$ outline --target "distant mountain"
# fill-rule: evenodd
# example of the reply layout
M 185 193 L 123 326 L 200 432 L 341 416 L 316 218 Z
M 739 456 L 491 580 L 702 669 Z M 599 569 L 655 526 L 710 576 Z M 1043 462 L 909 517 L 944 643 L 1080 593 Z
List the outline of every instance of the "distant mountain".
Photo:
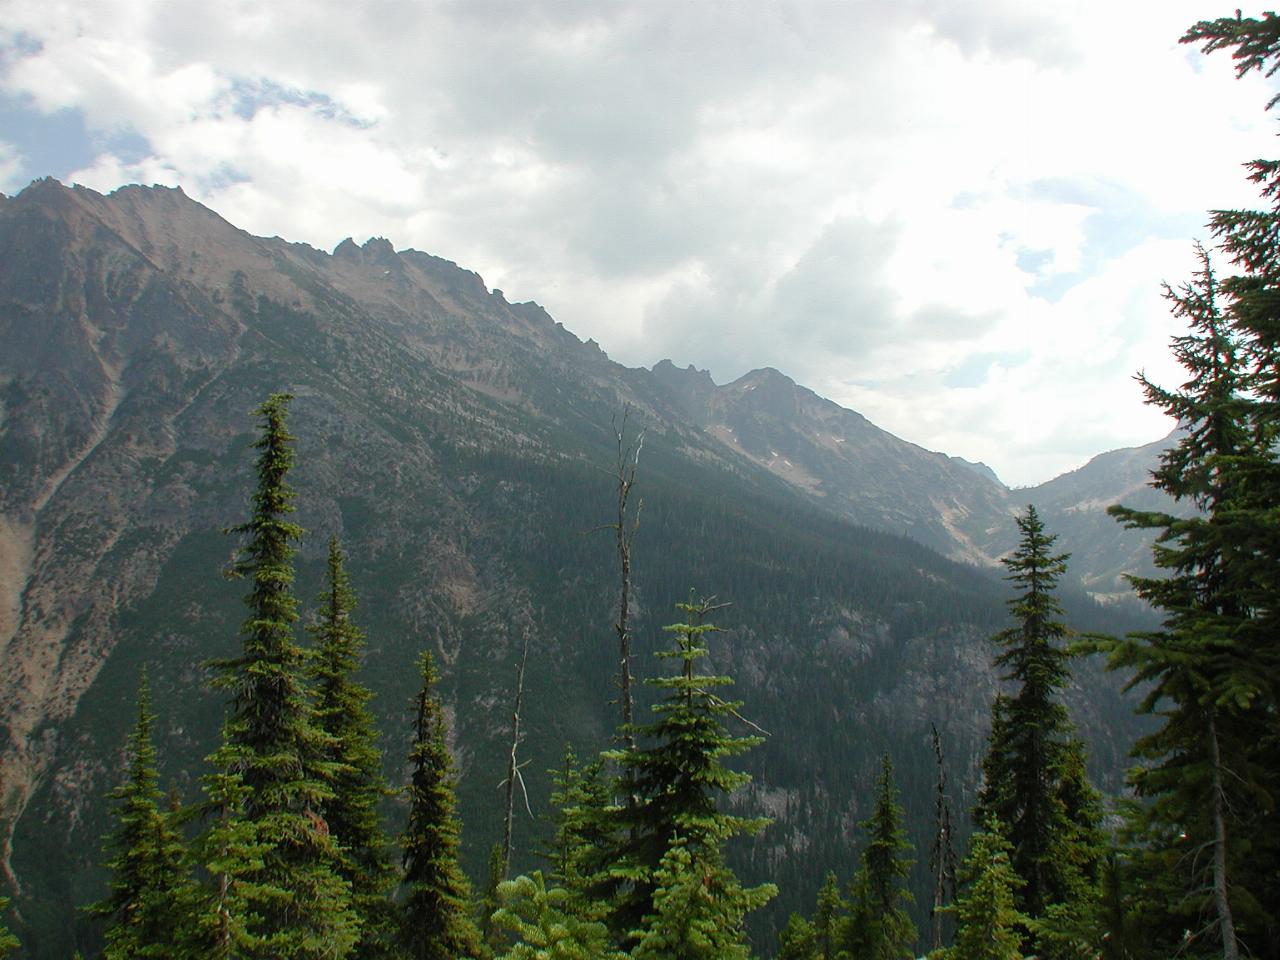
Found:
M 422 646 L 436 651 L 456 735 L 467 855 L 474 873 L 494 837 L 515 651 L 527 631 L 534 649 L 527 680 L 525 752 L 534 804 L 546 804 L 546 776 L 568 739 L 587 752 L 607 744 L 615 725 L 613 614 L 617 576 L 608 536 L 591 530 L 610 519 L 617 424 L 645 431 L 637 492 L 644 502 L 635 550 L 637 673 L 651 676 L 673 605 L 693 587 L 730 601 L 713 654 L 769 740 L 745 762 L 757 779 L 742 804 L 778 820 L 757 842 L 734 853 L 746 878 L 774 877 L 785 892 L 759 933 L 805 903 L 828 867 L 849 874 L 878 753 L 893 751 L 917 834 L 916 884 L 925 883 L 924 831 L 932 805 L 929 723 L 943 725 L 959 804 L 968 803 L 994 688 L 987 637 L 1005 623 L 1005 587 L 990 565 L 1012 536 L 1012 513 L 1024 500 L 969 464 L 906 443 L 769 369 L 720 387 L 696 370 L 624 368 L 562 327 L 535 303 L 513 304 L 456 263 L 375 240 L 324 251 L 244 233 L 176 189 L 126 187 L 107 196 L 45 180 L 0 203 L 0 656 L 0 723 L 0 871 L 24 919 L 22 934 L 32 957 L 64 957 L 92 940 L 90 924 L 72 908 L 101 896 L 98 851 L 142 665 L 150 668 L 164 773 L 182 797 L 195 798 L 200 760 L 214 745 L 223 706 L 202 664 L 236 649 L 242 587 L 220 577 L 236 544 L 219 531 L 243 519 L 252 485 L 252 410 L 270 391 L 292 391 L 298 520 L 309 532 L 299 556 L 298 594 L 310 610 L 330 534 L 342 537 L 370 639 L 368 665 L 392 781 L 402 776 L 413 659 Z M 1133 727 L 1114 683 L 1085 666 L 1072 697 L 1101 776 L 1114 782 Z M 1086 529 L 1085 484 L 1130 483 L 1145 453 L 1109 475 L 1088 466 L 1043 502 Z M 1067 591 L 1074 624 L 1120 630 L 1131 623 Z M 531 868 L 535 824 L 522 822 L 518 868 Z M 1081 562 L 1108 571 L 1116 561 L 1083 550 Z

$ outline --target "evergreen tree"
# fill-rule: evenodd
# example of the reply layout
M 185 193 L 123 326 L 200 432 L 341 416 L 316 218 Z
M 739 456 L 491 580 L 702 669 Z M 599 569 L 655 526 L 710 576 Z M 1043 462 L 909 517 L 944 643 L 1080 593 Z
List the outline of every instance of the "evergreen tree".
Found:
M 231 711 L 223 730 L 224 744 L 210 759 L 219 773 L 206 782 L 207 790 L 223 789 L 221 798 L 209 793 L 210 803 L 221 807 L 227 817 L 214 828 L 236 834 L 236 847 L 261 853 L 256 870 L 246 860 L 237 863 L 246 940 L 261 957 L 346 957 L 358 934 L 358 920 L 350 908 L 350 885 L 339 875 L 340 851 L 321 812 L 333 796 L 334 765 L 323 758 L 331 742 L 317 724 L 304 682 L 305 658 L 294 637 L 293 545 L 303 531 L 288 520 L 293 494 L 285 480 L 294 458 L 286 423 L 289 394 L 274 394 L 257 409 L 263 433 L 258 441 L 257 482 L 249 521 L 230 530 L 246 538 L 232 572 L 251 581 L 251 590 L 244 600 L 250 612 L 241 629 L 242 656 L 218 662 L 218 687 L 232 691 Z M 251 825 L 241 830 L 238 819 Z
M 1008 604 L 1016 624 L 993 637 L 1004 650 L 994 662 L 1006 671 L 1001 678 L 1018 686 L 1012 696 L 998 695 L 993 703 L 991 736 L 983 767 L 983 781 L 973 819 L 979 824 L 999 820 L 1004 826 L 1014 870 L 1024 882 L 1015 898 L 1020 910 L 1033 918 L 1043 918 L 1050 904 L 1074 902 L 1091 897 L 1101 843 L 1099 828 L 1100 801 L 1083 774 L 1083 747 L 1074 736 L 1065 707 L 1057 700 L 1068 679 L 1067 631 L 1054 590 L 1066 567 L 1067 556 L 1051 552 L 1057 537 L 1047 534 L 1033 506 L 1016 521 L 1022 536 L 1016 551 L 1003 561 L 1009 572 L 1008 577 L 1022 592 Z
M 0 897 L 0 960 L 7 956 L 11 951 L 21 946 L 19 940 L 6 927 L 3 920 L 3 914 L 8 909 L 9 899 L 4 897 Z
M 786 925 L 779 935 L 779 949 L 776 960 L 816 960 L 820 957 L 817 934 L 815 926 L 798 913 L 792 912 Z
M 1137 593 L 1164 614 L 1162 629 L 1120 638 L 1098 638 L 1093 645 L 1109 653 L 1109 666 L 1133 671 L 1128 687 L 1141 686 L 1145 693 L 1138 710 L 1163 718 L 1160 727 L 1137 742 L 1133 753 L 1145 761 L 1131 776 L 1136 792 L 1149 802 L 1136 810 L 1132 833 L 1141 839 L 1134 858 L 1148 883 L 1167 883 L 1156 875 L 1170 867 L 1182 889 L 1172 890 L 1163 916 L 1152 916 L 1152 937 L 1186 952 L 1186 945 L 1167 941 L 1185 928 L 1198 941 L 1205 917 L 1210 917 L 1224 958 L 1235 958 L 1244 931 L 1262 956 L 1280 957 L 1280 917 L 1264 896 L 1280 893 L 1273 866 L 1280 852 L 1275 840 L 1274 813 L 1279 782 L 1268 746 L 1275 746 L 1274 637 L 1262 644 L 1256 630 L 1260 610 L 1251 596 L 1253 579 L 1265 565 L 1258 538 L 1276 529 L 1277 496 L 1269 526 L 1256 510 L 1259 498 L 1280 493 L 1263 483 L 1275 438 L 1272 426 L 1260 420 L 1253 395 L 1258 386 L 1247 365 L 1249 342 L 1224 316 L 1220 289 L 1207 254 L 1200 250 L 1201 269 L 1189 284 L 1165 291 L 1175 314 L 1188 322 L 1189 333 L 1174 340 L 1174 353 L 1190 377 L 1180 389 L 1168 390 L 1141 378 L 1149 402 L 1178 417 L 1186 430 L 1153 475 L 1153 485 L 1199 509 L 1191 518 L 1114 507 L 1111 512 L 1129 527 L 1159 530 L 1153 554 L 1165 577 L 1130 577 Z
M 262 880 L 269 843 L 260 841 L 258 824 L 242 815 L 250 792 L 232 766 L 237 752 L 229 746 L 224 732 L 223 746 L 209 759 L 215 770 L 204 777 L 205 802 L 202 811 L 212 822 L 193 844 L 194 857 L 206 867 L 210 887 L 195 897 L 190 909 L 191 922 L 174 955 L 195 960 L 233 960 L 270 956 L 262 927 L 264 907 L 284 902 L 284 892 Z
M 998 821 L 990 821 L 971 837 L 969 854 L 962 865 L 961 878 L 964 891 L 953 908 L 958 922 L 954 945 L 930 956 L 938 960 L 1023 960 L 1021 932 L 1028 920 L 1015 906 L 1015 892 L 1022 882 L 1010 863 L 1010 848 Z
M 105 866 L 112 872 L 109 897 L 90 908 L 92 912 L 107 919 L 105 958 L 169 957 L 182 929 L 182 910 L 174 908 L 189 883 L 184 844 L 166 812 L 162 810 L 152 733 L 156 717 L 150 710 L 149 684 L 144 670 L 137 695 L 137 720 L 128 745 L 128 777 L 111 795 L 117 800 L 116 827 L 105 844 L 111 857 Z
M 554 886 L 562 888 L 568 893 L 570 905 L 583 916 L 597 912 L 601 907 L 590 898 L 589 892 L 597 879 L 590 865 L 596 851 L 607 847 L 611 838 L 606 811 L 610 800 L 608 787 L 603 777 L 603 761 L 599 758 L 581 766 L 572 748 L 566 745 L 563 767 L 551 772 L 553 784 L 551 796 L 553 835 L 547 854 L 553 865 L 551 876 Z
M 547 890 L 542 872 L 536 871 L 531 875 L 523 875 L 499 885 L 498 895 L 501 905 L 494 915 L 495 925 L 511 932 L 515 938 L 514 946 L 500 956 L 500 960 L 623 960 L 624 955 L 609 949 L 607 928 L 599 921 L 584 919 L 577 915 L 568 891 L 560 886 Z
M 705 844 L 693 849 L 683 837 L 675 837 L 654 875 L 653 913 L 646 918 L 642 929 L 635 931 L 636 945 L 630 956 L 637 960 L 747 960 L 750 952 L 745 941 L 744 920 L 747 913 L 763 905 L 776 894 L 776 886 L 767 884 L 748 889 L 743 888 L 734 874 L 723 865 L 718 848 Z
M 716 879 L 716 895 L 740 900 L 718 906 L 731 916 L 740 903 L 747 911 L 777 890 L 771 884 L 746 890 L 736 886 L 723 866 L 721 847 L 730 837 L 763 829 L 768 820 L 734 815 L 719 810 L 719 801 L 750 780 L 749 775 L 727 769 L 722 759 L 745 751 L 761 741 L 756 737 L 733 737 L 725 726 L 725 717 L 736 714 L 741 703 L 722 700 L 714 691 L 732 682 L 729 677 L 697 674 L 697 661 L 707 655 L 706 636 L 716 628 L 704 619 L 713 606 L 709 601 L 693 602 L 676 605 L 686 616 L 685 622 L 664 628 L 675 637 L 675 649 L 657 654 L 680 664 L 677 675 L 645 681 L 665 693 L 662 701 L 653 707 L 657 720 L 638 731 L 649 747 L 611 754 L 623 766 L 624 780 L 635 786 L 639 802 L 623 804 L 615 811 L 617 848 L 610 850 L 604 872 L 613 886 L 611 923 L 618 934 L 633 940 L 648 919 L 664 916 L 654 898 L 664 880 L 684 882 L 677 874 L 682 864 L 696 864 Z M 668 856 L 678 837 L 680 850 Z
M 388 957 L 395 941 L 395 916 L 389 897 L 396 880 L 390 857 L 390 845 L 382 827 L 379 804 L 388 791 L 383 777 L 374 719 L 368 707 L 372 694 L 354 678 L 364 645 L 363 632 L 350 620 L 356 601 L 336 537 L 329 542 L 326 589 L 320 598 L 319 622 L 309 628 L 314 644 L 311 673 L 315 696 L 315 721 L 328 736 L 324 757 L 334 769 L 333 795 L 324 801 L 320 813 L 343 851 L 338 873 L 352 886 L 352 906 L 361 922 L 360 936 L 352 955 L 361 958 Z
M 845 938 L 845 948 L 850 955 L 865 960 L 896 960 L 913 957 L 917 932 L 905 908 L 913 900 L 904 883 L 912 862 L 905 856 L 911 849 L 903 825 L 903 811 L 898 802 L 891 759 L 886 753 L 882 758 L 876 785 L 876 801 L 872 815 L 861 825 L 869 839 L 861 857 L 862 865 L 853 885 L 852 914 Z
M 455 960 L 482 955 L 481 938 L 469 913 L 470 887 L 458 864 L 460 826 L 456 814 L 454 765 L 446 743 L 446 729 L 442 705 L 434 692 L 436 676 L 432 655 L 425 651 L 418 662 L 423 683 L 415 701 L 414 739 L 410 757 L 412 772 L 408 787 L 409 819 L 402 838 L 404 895 L 401 922 L 401 942 L 411 960 Z
M 502 843 L 496 842 L 491 846 L 487 869 L 487 879 L 483 894 L 479 903 L 479 919 L 478 928 L 482 942 L 487 948 L 489 952 L 496 955 L 502 951 L 505 941 L 503 929 L 494 922 L 495 915 L 502 905 L 499 895 L 499 888 L 505 881 L 505 862 Z

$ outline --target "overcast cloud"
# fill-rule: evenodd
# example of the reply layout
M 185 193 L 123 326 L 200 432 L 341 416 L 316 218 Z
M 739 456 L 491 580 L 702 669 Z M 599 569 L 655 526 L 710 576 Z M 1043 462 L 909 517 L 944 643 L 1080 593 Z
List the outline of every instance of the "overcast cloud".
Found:
M 1203 57 L 1175 41 L 1192 21 L 1234 12 L 1179 0 L 1028 4 L 1004 0 L 812 3 L 718 2 L 475 2 L 256 0 L 3 0 L 0 22 L 0 190 L 10 194 L 42 174 L 108 191 L 126 182 L 176 184 L 241 227 L 330 249 L 345 236 L 380 236 L 460 262 L 515 300 L 535 299 L 581 337 L 592 337 L 624 364 L 695 363 L 722 383 L 758 366 L 774 366 L 912 442 L 991 464 L 1007 483 L 1037 483 L 1106 449 L 1152 441 L 1169 429 L 1130 380 L 1138 368 L 1172 382 L 1166 346 L 1175 329 L 1160 296 L 1160 281 L 1186 278 L 1208 209 L 1255 202 L 1239 164 L 1274 149 L 1263 80 L 1235 81 L 1227 56 Z

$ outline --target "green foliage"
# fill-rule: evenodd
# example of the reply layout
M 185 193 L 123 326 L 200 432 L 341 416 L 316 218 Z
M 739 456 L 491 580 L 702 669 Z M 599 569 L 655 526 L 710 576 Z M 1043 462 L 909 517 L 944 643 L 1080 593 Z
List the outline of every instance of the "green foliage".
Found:
M 218 773 L 205 781 L 209 803 L 223 811 L 212 830 L 234 833 L 234 842 L 209 837 L 202 846 L 216 855 L 222 849 L 237 851 L 224 875 L 235 876 L 243 903 L 235 922 L 244 926 L 238 934 L 255 957 L 342 957 L 348 953 L 358 934 L 358 920 L 350 908 L 350 884 L 339 875 L 340 854 L 336 840 L 320 813 L 332 798 L 335 766 L 324 757 L 333 744 L 316 723 L 304 680 L 305 656 L 292 635 L 297 603 L 292 594 L 294 543 L 302 529 L 288 521 L 293 493 L 284 480 L 294 460 L 286 425 L 289 394 L 274 394 L 257 409 L 263 433 L 258 441 L 257 480 L 249 521 L 230 530 L 246 537 L 232 572 L 252 582 L 245 603 L 250 612 L 241 630 L 242 656 L 218 662 L 217 686 L 232 692 L 231 712 L 223 728 L 223 745 L 210 759 Z M 224 945 L 233 942 L 225 933 L 218 935 Z
M 308 628 L 315 646 L 310 668 L 315 695 L 315 722 L 327 736 L 323 758 L 333 772 L 332 795 L 324 801 L 320 814 L 342 849 L 337 873 L 351 885 L 353 908 L 360 922 L 360 935 L 352 955 L 359 958 L 388 957 L 395 939 L 395 918 L 388 898 L 397 878 L 390 861 L 389 843 L 380 821 L 379 804 L 388 791 L 383 777 L 375 723 L 368 706 L 372 694 L 355 679 L 364 645 L 363 632 L 350 620 L 356 601 L 336 537 L 329 542 L 326 590 L 320 596 L 319 622 Z
M 547 853 L 553 865 L 551 876 L 556 887 L 563 888 L 574 901 L 580 913 L 592 913 L 600 908 L 590 898 L 590 889 L 599 879 L 591 865 L 597 850 L 608 848 L 611 836 L 607 810 L 610 803 L 609 789 L 603 775 L 603 761 L 599 758 L 581 766 L 572 748 L 567 745 L 561 769 L 552 772 L 553 788 L 551 795 L 553 835 Z
M 817 955 L 821 960 L 835 960 L 839 955 L 843 928 L 847 921 L 846 913 L 848 906 L 841 895 L 837 878 L 834 872 L 828 872 L 818 893 L 813 925 L 816 937 Z
M 1097 865 L 1103 849 L 1101 833 L 1101 799 L 1086 776 L 1084 746 L 1075 734 L 1059 695 L 1069 679 L 1066 626 L 1054 591 L 1066 568 L 1067 556 L 1051 552 L 1057 537 L 1047 534 L 1033 506 L 1017 521 L 1022 538 L 1014 553 L 1003 561 L 1019 593 L 1008 605 L 1016 624 L 993 638 L 1004 650 L 995 660 L 1004 680 L 1017 685 L 1013 696 L 997 695 L 992 707 L 992 729 L 983 766 L 983 780 L 973 819 L 979 824 L 1000 821 L 1010 845 L 1011 866 L 1023 881 L 1014 897 L 1020 911 L 1039 921 L 1052 914 L 1061 922 L 1087 914 L 1096 892 Z M 1059 956 L 1046 941 L 1039 944 L 1040 952 L 1052 957 Z M 1050 922 L 1043 927 L 1050 938 L 1059 928 Z
M 747 913 L 763 905 L 776 894 L 777 888 L 770 883 L 747 889 L 742 887 L 733 873 L 723 866 L 716 845 L 693 847 L 683 837 L 676 837 L 654 875 L 653 912 L 633 935 L 636 945 L 631 954 L 634 960 L 747 960 L 749 955 L 743 922 Z
M 560 886 L 547 890 L 541 870 L 501 883 L 498 888 L 500 906 L 494 915 L 495 925 L 514 934 L 515 942 L 498 960 L 621 960 L 625 955 L 609 949 L 607 928 L 602 922 L 577 917 L 570 892 Z
M 861 825 L 867 836 L 860 870 L 853 883 L 851 915 L 843 938 L 844 948 L 850 956 L 872 960 L 897 960 L 913 957 L 917 932 L 905 908 L 913 900 L 905 885 L 912 861 L 905 856 L 912 850 L 903 826 L 903 811 L 898 802 L 898 792 L 894 782 L 891 758 L 886 754 L 881 759 L 881 769 L 876 782 L 876 799 L 872 815 Z
M 479 957 L 482 953 L 481 938 L 469 914 L 470 887 L 457 862 L 460 826 L 456 813 L 454 764 L 446 743 L 445 719 L 440 701 L 434 694 L 436 676 L 432 655 L 425 651 L 420 658 L 421 687 L 416 699 L 413 746 L 409 758 L 413 769 L 407 791 L 409 803 L 408 823 L 401 839 L 404 893 L 401 916 L 401 943 L 411 960 L 455 960 L 462 957 Z
M 1190 283 L 1165 293 L 1190 331 L 1174 341 L 1174 354 L 1189 375 L 1183 387 L 1169 391 L 1141 377 L 1149 402 L 1182 420 L 1186 432 L 1165 455 L 1152 483 L 1176 500 L 1192 502 L 1200 512 L 1186 518 L 1114 507 L 1111 511 L 1128 527 L 1159 531 L 1153 556 L 1164 577 L 1131 578 L 1137 593 L 1164 615 L 1162 629 L 1116 638 L 1094 638 L 1091 647 L 1107 652 L 1109 668 L 1131 671 L 1129 685 L 1143 690 L 1139 711 L 1161 718 L 1159 728 L 1138 740 L 1133 753 L 1143 761 L 1130 778 L 1145 805 L 1133 808 L 1129 833 L 1138 846 L 1131 854 L 1138 875 L 1164 893 L 1165 907 L 1147 913 L 1150 941 L 1185 952 L 1193 945 L 1177 942 L 1183 929 L 1198 943 L 1207 917 L 1227 956 L 1235 956 L 1239 939 L 1266 956 L 1280 956 L 1280 912 L 1280 883 L 1272 866 L 1280 855 L 1272 822 L 1280 787 L 1274 751 L 1278 743 L 1275 586 L 1280 585 L 1280 560 L 1274 532 L 1280 525 L 1280 477 L 1273 453 L 1280 423 L 1264 398 L 1272 375 L 1263 369 L 1277 354 L 1243 318 L 1259 308 L 1253 288 L 1219 284 L 1206 253 L 1200 250 L 1201 268 Z
M 196 860 L 205 866 L 210 885 L 192 902 L 190 927 L 183 941 L 180 955 L 221 960 L 267 956 L 265 937 L 261 929 L 265 905 L 283 900 L 281 894 L 262 880 L 270 844 L 259 839 L 259 823 L 242 816 L 250 791 L 230 765 L 234 753 L 225 745 L 209 759 L 215 770 L 204 777 L 205 802 L 204 811 L 212 822 L 195 841 L 193 852 Z
M 617 848 L 608 852 L 602 871 L 612 885 L 610 921 L 616 932 L 634 939 L 649 920 L 665 916 L 655 899 L 664 879 L 678 878 L 682 862 L 704 866 L 717 878 L 722 867 L 722 844 L 733 836 L 758 832 L 768 820 L 738 816 L 719 810 L 719 801 L 750 780 L 749 775 L 726 768 L 722 759 L 744 752 L 762 741 L 759 737 L 732 737 L 726 726 L 726 718 L 735 715 L 742 703 L 724 700 L 713 691 L 733 682 L 727 677 L 696 673 L 697 661 L 707 655 L 706 636 L 717 629 L 704 618 L 713 607 L 708 601 L 693 602 L 676 605 L 686 616 L 685 622 L 664 628 L 675 638 L 675 650 L 659 652 L 658 657 L 679 662 L 679 673 L 645 682 L 664 693 L 662 701 L 652 707 L 657 719 L 638 731 L 646 747 L 610 755 L 623 767 L 623 779 L 634 786 L 639 802 L 617 806 L 614 819 Z M 768 886 L 741 891 L 744 904 L 764 903 L 770 897 L 761 895 Z M 737 897 L 735 884 L 726 877 L 717 880 L 717 892 Z M 731 911 L 737 908 L 727 903 L 716 907 Z
M 107 920 L 105 958 L 168 957 L 181 932 L 184 918 L 174 901 L 181 905 L 189 883 L 185 849 L 181 835 L 171 821 L 171 815 L 161 810 L 161 799 L 152 734 L 156 717 L 151 711 L 148 679 L 144 670 L 137 695 L 137 720 L 128 745 L 129 764 L 127 780 L 111 794 L 118 802 L 115 828 L 105 845 L 111 856 L 106 865 L 111 872 L 109 896 L 89 909 Z
M 786 926 L 779 935 L 779 949 L 776 960 L 818 960 L 819 954 L 817 933 L 814 925 L 798 913 L 793 912 L 789 917 Z
M 18 938 L 11 933 L 4 924 L 3 915 L 8 909 L 9 900 L 5 897 L 0 897 L 0 960 L 5 957 L 13 950 L 21 946 Z
M 1002 825 L 997 821 L 990 821 L 971 837 L 969 853 L 961 867 L 962 893 L 953 909 L 957 919 L 957 929 L 954 945 L 930 955 L 932 960 L 1023 960 L 1021 931 L 1029 919 L 1015 906 L 1015 892 L 1022 882 L 1011 865 L 1009 844 L 1002 834 Z

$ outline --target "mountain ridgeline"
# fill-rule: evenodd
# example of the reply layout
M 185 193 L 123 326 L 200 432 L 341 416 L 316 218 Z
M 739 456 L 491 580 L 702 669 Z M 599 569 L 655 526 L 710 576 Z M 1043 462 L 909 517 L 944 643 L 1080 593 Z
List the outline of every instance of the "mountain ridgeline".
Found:
M 744 882 L 776 881 L 783 894 L 758 919 L 764 943 L 793 909 L 806 909 L 828 868 L 845 875 L 858 854 L 857 822 L 869 815 L 880 754 L 893 754 L 917 856 L 911 882 L 924 891 L 934 771 L 930 724 L 942 730 L 958 807 L 971 806 L 996 684 L 989 636 L 1008 624 L 997 558 L 1017 543 L 1013 512 L 1033 501 L 1074 559 L 1064 595 L 1073 628 L 1121 631 L 1134 624 L 1134 610 L 1096 605 L 1084 590 L 1117 595 L 1122 570 L 1147 570 L 1142 536 L 1116 528 L 1103 508 L 1142 489 L 1159 446 L 1114 454 L 1034 490 L 1007 491 L 986 469 L 904 442 L 769 369 L 721 386 L 693 368 L 627 369 L 571 334 L 534 303 L 513 304 L 455 263 L 379 241 L 341 243 L 333 253 L 244 233 L 176 189 L 125 187 L 107 196 L 45 180 L 0 203 L 0 648 L 6 668 L 0 675 L 0 869 L 20 915 L 29 957 L 68 957 L 93 925 L 73 908 L 101 897 L 100 847 L 143 666 L 149 672 L 162 779 L 187 801 L 196 798 L 199 760 L 213 750 L 226 698 L 210 689 L 208 660 L 235 654 L 243 585 L 222 578 L 237 545 L 221 531 L 240 521 L 252 484 L 250 411 L 275 390 L 292 392 L 297 520 L 307 532 L 298 557 L 298 596 L 308 601 L 322 590 L 330 537 L 342 540 L 368 644 L 365 668 L 391 784 L 405 781 L 418 656 L 433 653 L 459 765 L 464 861 L 474 878 L 501 829 L 502 792 L 516 663 L 529 636 L 521 747 L 534 814 L 547 812 L 548 776 L 569 741 L 584 755 L 610 744 L 617 724 L 617 562 L 611 533 L 618 427 L 644 434 L 635 495 L 644 500 L 632 558 L 636 673 L 655 675 L 662 630 L 691 588 L 728 602 L 709 650 L 714 672 L 733 675 L 746 718 L 769 735 L 742 763 L 755 780 L 734 799 L 744 815 L 774 817 L 771 827 L 730 851 Z M 1085 664 L 1067 693 L 1101 783 L 1115 786 L 1135 727 L 1116 683 Z M 529 870 L 545 823 L 517 820 L 514 865 Z

